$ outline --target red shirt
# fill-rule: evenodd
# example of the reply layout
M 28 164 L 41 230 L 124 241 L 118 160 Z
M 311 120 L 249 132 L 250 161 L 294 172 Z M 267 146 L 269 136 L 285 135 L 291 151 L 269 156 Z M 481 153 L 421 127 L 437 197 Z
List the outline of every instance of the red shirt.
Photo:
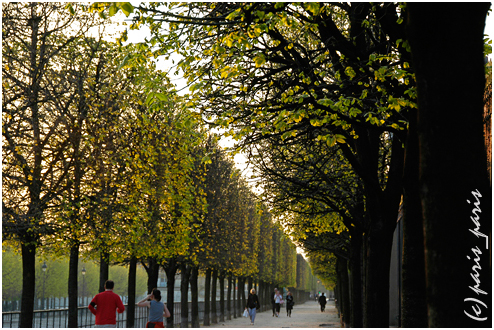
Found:
M 115 310 L 122 314 L 125 308 L 119 296 L 112 291 L 107 290 L 96 295 L 92 300 L 88 307 L 92 313 L 96 316 L 95 324 L 97 325 L 116 324 L 116 317 Z

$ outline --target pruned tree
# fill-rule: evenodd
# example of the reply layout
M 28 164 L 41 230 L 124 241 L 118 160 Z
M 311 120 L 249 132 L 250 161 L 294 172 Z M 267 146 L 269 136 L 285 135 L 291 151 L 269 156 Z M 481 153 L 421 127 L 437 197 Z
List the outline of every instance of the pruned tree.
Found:
M 72 170 L 79 151 L 73 146 L 79 132 L 75 128 L 84 117 L 80 103 L 80 81 L 65 67 L 68 50 L 76 45 L 76 40 L 96 24 L 95 18 L 79 9 L 71 14 L 66 9 L 67 4 L 55 3 L 3 3 L 2 8 L 3 19 L 2 62 L 3 83 L 2 94 L 4 152 L 2 173 L 4 191 L 2 203 L 3 213 L 3 240 L 16 240 L 21 243 L 23 266 L 23 283 L 20 327 L 31 327 L 33 320 L 35 265 L 36 250 L 42 243 L 46 235 L 51 235 L 57 230 L 53 215 L 48 213 L 50 209 L 60 207 L 62 193 L 68 189 L 68 173 Z

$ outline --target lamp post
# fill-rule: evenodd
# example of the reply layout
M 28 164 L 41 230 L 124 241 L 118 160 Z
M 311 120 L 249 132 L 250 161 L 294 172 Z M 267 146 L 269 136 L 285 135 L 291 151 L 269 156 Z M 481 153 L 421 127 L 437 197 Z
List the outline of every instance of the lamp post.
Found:
M 44 261 L 44 262 L 41 268 L 42 268 L 43 274 L 43 282 L 42 299 L 42 303 L 41 307 L 43 311 L 45 308 L 44 302 L 45 290 L 45 286 L 46 272 L 47 268 L 46 261 Z M 41 312 L 40 315 L 40 328 L 42 323 L 43 312 Z
M 45 288 L 46 272 L 47 268 L 46 261 L 44 261 L 44 262 L 41 268 L 42 268 L 43 274 L 43 282 L 42 299 L 42 306 L 41 306 L 44 311 L 45 307 L 44 301 L 45 293 Z
M 84 265 L 81 272 L 82 273 L 83 279 L 82 295 L 83 299 L 83 305 L 84 305 L 85 289 L 85 280 L 86 270 Z

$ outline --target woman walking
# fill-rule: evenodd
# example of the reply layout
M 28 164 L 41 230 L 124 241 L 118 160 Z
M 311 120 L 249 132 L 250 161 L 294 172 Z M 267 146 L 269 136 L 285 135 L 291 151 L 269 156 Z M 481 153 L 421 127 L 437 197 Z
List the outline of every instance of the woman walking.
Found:
M 281 303 L 283 299 L 282 296 L 278 290 L 277 290 L 274 297 L 275 302 L 276 316 L 277 317 L 279 317 Z
M 291 317 L 291 312 L 293 308 L 294 304 L 294 300 L 291 292 L 288 292 L 286 298 L 286 302 L 287 316 L 290 317 Z
M 251 325 L 254 325 L 256 314 L 256 309 L 260 307 L 259 301 L 258 297 L 254 288 L 252 288 L 248 296 L 246 307 L 248 310 L 251 322 Z
M 149 316 L 148 321 L 145 328 L 164 328 L 163 319 L 164 317 L 169 318 L 171 315 L 166 306 L 161 300 L 161 292 L 157 289 L 153 289 L 151 293 L 144 299 L 137 303 L 137 306 L 142 307 L 149 307 Z

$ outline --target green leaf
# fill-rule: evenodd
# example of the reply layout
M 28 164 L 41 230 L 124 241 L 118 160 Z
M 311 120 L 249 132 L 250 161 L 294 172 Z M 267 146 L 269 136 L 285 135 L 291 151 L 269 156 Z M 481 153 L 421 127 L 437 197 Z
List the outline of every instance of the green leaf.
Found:
M 147 96 L 145 104 L 149 106 L 151 103 L 154 97 L 154 93 L 149 93 L 149 95 Z
M 122 62 L 117 68 L 117 70 L 119 70 L 124 67 L 128 65 L 127 64 L 130 58 L 131 58 L 131 54 L 127 54 L 124 58 Z
M 318 100 L 317 103 L 324 106 L 329 106 L 333 104 L 333 101 L 331 99 L 325 98 L 324 99 Z
M 341 143 L 346 143 L 346 139 L 345 136 L 338 134 L 335 135 L 336 142 Z
M 239 15 L 240 17 L 240 9 L 238 9 L 229 14 L 226 18 L 228 20 L 235 20 Z
M 168 96 L 162 93 L 156 93 L 155 95 L 159 100 L 164 102 L 167 101 L 168 101 Z
M 320 11 L 320 4 L 316 2 L 309 2 L 307 3 L 306 4 L 306 9 L 311 12 L 315 16 L 319 15 Z
M 188 89 L 192 92 L 193 92 L 202 88 L 204 84 L 203 82 L 199 82 L 201 83 L 197 83 L 193 85 Z
M 131 4 L 130 2 L 125 2 L 120 5 L 120 9 L 121 8 L 123 13 L 128 17 L 131 14 L 129 13 L 133 13 L 134 8 Z
M 260 53 L 258 53 L 254 58 L 254 60 L 256 67 L 259 67 L 263 65 L 266 61 L 264 54 Z
M 356 75 L 356 74 L 353 68 L 352 67 L 348 67 L 345 69 L 345 73 L 349 78 L 350 76 L 350 80 L 352 80 Z
M 336 143 L 336 139 L 335 137 L 331 137 L 327 139 L 326 142 L 329 147 L 333 147 Z
M 70 3 L 66 5 L 66 9 L 68 9 L 71 15 L 75 15 L 75 11 L 71 3 Z
M 109 16 L 111 17 L 115 15 L 117 13 L 118 9 L 116 5 L 114 4 L 112 4 L 109 9 Z
M 315 127 L 321 126 L 323 125 L 322 121 L 321 121 L 318 119 L 311 119 L 310 122 L 311 125 Z

